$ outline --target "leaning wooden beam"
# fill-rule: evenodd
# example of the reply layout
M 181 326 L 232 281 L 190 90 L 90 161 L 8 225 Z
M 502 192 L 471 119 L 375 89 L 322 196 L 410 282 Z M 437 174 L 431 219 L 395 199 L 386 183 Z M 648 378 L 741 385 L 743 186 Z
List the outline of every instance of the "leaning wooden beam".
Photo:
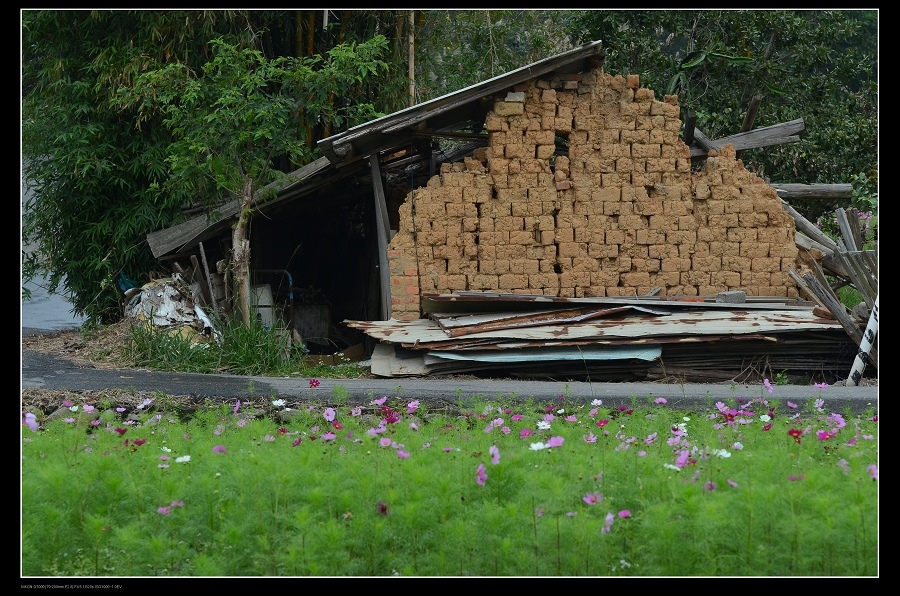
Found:
M 805 131 L 805 125 L 802 119 L 797 119 L 791 121 L 736 134 L 714 140 L 713 143 L 719 147 L 732 144 L 736 151 L 765 147 L 775 145 L 797 142 L 801 140 L 801 136 Z M 698 158 L 707 157 L 708 150 L 699 145 L 691 146 L 691 158 Z
M 833 251 L 839 250 L 838 245 L 818 228 L 795 210 L 782 198 L 782 208 L 795 219 L 797 229 L 801 230 L 809 237 L 819 243 L 829 248 Z
M 834 201 L 847 200 L 851 200 L 853 195 L 853 189 L 851 184 L 842 183 L 834 184 L 814 184 L 780 183 L 769 183 L 777 192 L 779 197 L 786 200 L 799 199 L 808 199 Z

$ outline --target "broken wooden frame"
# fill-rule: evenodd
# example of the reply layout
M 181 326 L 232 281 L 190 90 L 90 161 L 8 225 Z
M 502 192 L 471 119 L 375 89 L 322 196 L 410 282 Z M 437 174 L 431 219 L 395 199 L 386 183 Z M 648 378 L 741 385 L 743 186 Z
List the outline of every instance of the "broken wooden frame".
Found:
M 856 317 L 838 298 L 835 291 L 844 285 L 851 285 L 860 293 L 869 313 L 876 313 L 878 294 L 878 250 L 863 250 L 863 234 L 856 209 L 838 209 L 835 213 L 841 233 L 837 241 L 833 241 L 785 203 L 784 207 L 797 223 L 797 242 L 801 258 L 810 270 L 802 275 L 793 270 L 789 272 L 793 280 L 813 299 L 830 313 L 842 326 L 856 345 L 866 344 L 866 349 L 861 348 L 858 357 L 877 370 L 878 359 L 877 332 L 870 338 L 866 337 Z M 858 384 L 861 373 L 854 378 L 851 370 L 849 381 Z M 811 236 L 804 240 L 801 231 Z M 828 276 L 834 278 L 836 282 L 829 282 Z

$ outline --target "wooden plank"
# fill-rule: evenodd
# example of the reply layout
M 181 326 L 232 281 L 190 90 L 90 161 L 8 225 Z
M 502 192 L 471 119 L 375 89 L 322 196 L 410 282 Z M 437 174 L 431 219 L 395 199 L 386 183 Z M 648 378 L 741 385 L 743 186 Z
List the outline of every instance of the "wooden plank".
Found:
M 853 189 L 851 184 L 842 183 L 838 184 L 808 184 L 786 183 L 770 183 L 770 186 L 776 189 L 779 197 L 783 199 L 819 199 L 832 201 L 852 199 L 852 195 Z
M 826 235 L 816 226 L 810 222 L 793 208 L 782 198 L 782 206 L 785 211 L 792 216 L 796 223 L 796 227 L 812 239 L 834 251 L 839 249 L 838 245 L 830 238 Z
M 786 122 L 724 137 L 712 141 L 717 147 L 722 147 L 728 144 L 732 144 L 737 152 L 738 151 L 800 141 L 800 135 L 806 131 L 802 118 Z M 706 157 L 709 151 L 700 146 L 691 146 L 691 158 Z

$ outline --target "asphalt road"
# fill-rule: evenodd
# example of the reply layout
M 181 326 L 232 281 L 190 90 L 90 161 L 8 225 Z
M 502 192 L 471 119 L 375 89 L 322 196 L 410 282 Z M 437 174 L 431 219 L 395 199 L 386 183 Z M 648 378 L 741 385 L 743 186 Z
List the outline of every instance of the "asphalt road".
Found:
M 22 388 L 80 391 L 111 389 L 131 389 L 139 391 L 159 391 L 172 395 L 187 395 L 218 400 L 267 397 L 277 399 L 325 401 L 337 395 L 350 402 L 365 403 L 383 396 L 455 403 L 461 405 L 477 400 L 489 399 L 504 403 L 533 400 L 538 403 L 558 403 L 561 395 L 570 403 L 587 403 L 600 398 L 605 406 L 647 404 L 659 397 L 667 398 L 667 407 L 695 411 L 713 407 L 716 401 L 737 398 L 749 399 L 763 397 L 806 405 L 810 399 L 821 397 L 828 412 L 861 413 L 878 408 L 878 386 L 831 386 L 820 389 L 812 386 L 775 385 L 770 396 L 762 386 L 718 384 L 604 383 L 479 379 L 431 379 L 409 378 L 367 379 L 320 379 L 319 387 L 311 388 L 307 378 L 292 378 L 98 369 L 80 367 L 70 361 L 29 350 L 22 350 Z M 41 330 L 23 328 L 23 335 Z

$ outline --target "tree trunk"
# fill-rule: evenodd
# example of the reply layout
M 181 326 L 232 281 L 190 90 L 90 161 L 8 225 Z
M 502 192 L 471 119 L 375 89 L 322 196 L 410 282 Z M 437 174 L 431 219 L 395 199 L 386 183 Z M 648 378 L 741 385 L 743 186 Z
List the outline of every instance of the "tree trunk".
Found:
M 251 179 L 246 178 L 241 198 L 241 208 L 239 216 L 232 233 L 232 253 L 233 271 L 238 301 L 238 306 L 243 324 L 249 328 L 251 321 L 250 276 L 250 245 L 248 237 L 248 232 L 253 195 Z

